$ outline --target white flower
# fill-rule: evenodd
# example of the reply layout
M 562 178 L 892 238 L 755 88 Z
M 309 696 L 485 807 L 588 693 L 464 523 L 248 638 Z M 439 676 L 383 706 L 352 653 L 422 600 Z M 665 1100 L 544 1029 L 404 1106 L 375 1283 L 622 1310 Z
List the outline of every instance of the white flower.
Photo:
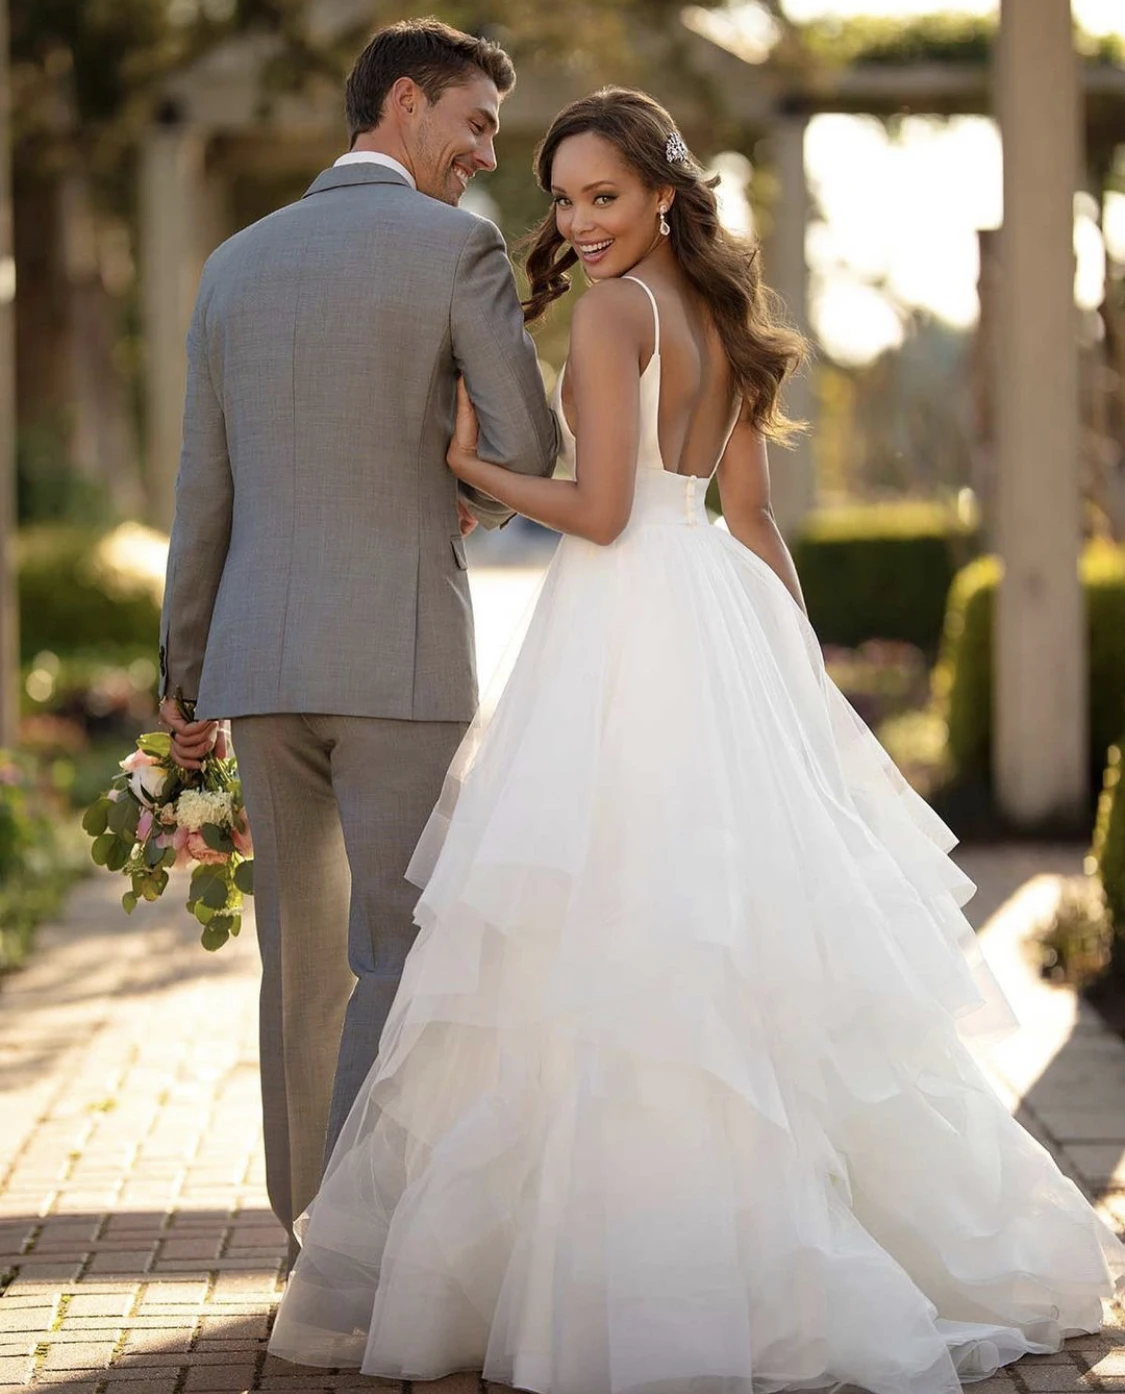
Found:
M 176 802 L 176 820 L 179 826 L 190 831 L 197 831 L 207 824 L 213 824 L 222 827 L 229 827 L 233 820 L 233 811 L 230 793 L 198 790 L 184 790 Z
M 151 756 L 137 749 L 125 760 L 120 763 L 123 770 L 128 774 L 131 789 L 137 799 L 143 804 L 150 806 L 160 801 L 172 777 L 172 772 L 164 767 Z

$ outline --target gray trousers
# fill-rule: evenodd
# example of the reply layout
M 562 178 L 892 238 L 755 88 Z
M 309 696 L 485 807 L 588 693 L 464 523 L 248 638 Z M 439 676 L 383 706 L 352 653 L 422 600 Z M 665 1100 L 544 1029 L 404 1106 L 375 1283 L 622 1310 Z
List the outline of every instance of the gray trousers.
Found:
M 377 1053 L 378 1042 L 415 934 L 411 913 L 419 893 L 403 875 L 466 726 L 459 723 L 287 714 L 236 718 L 232 729 L 255 848 L 255 912 L 263 972 L 260 1001 L 260 1050 L 267 1188 L 272 1210 L 287 1230 L 315 1196 L 326 1160 Z

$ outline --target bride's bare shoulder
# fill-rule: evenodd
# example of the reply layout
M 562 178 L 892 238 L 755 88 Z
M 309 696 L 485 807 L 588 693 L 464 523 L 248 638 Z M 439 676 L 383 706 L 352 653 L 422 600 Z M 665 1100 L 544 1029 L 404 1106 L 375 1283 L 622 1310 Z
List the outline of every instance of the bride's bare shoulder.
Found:
M 614 277 L 597 282 L 582 295 L 574 309 L 571 326 L 571 357 L 582 353 L 584 346 L 609 342 L 622 347 L 635 348 L 639 356 L 646 356 L 652 351 L 654 335 L 652 310 L 644 289 L 625 277 Z

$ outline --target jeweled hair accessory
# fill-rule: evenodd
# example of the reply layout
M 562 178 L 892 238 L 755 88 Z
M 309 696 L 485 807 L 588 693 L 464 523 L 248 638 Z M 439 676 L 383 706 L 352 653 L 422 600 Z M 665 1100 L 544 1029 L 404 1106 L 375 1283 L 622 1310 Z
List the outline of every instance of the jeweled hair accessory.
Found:
M 667 161 L 674 164 L 688 161 L 689 155 L 688 148 L 678 131 L 673 130 L 666 142 L 665 152 Z

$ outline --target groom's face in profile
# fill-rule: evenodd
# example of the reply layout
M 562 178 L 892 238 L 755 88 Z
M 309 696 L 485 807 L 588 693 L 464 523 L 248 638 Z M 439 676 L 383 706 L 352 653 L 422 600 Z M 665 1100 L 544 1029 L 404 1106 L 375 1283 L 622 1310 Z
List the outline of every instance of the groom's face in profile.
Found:
M 431 104 L 420 91 L 412 142 L 413 171 L 420 191 L 448 204 L 457 205 L 475 173 L 496 169 L 493 141 L 499 126 L 499 93 L 494 83 L 482 74 L 479 78 L 451 85 Z

